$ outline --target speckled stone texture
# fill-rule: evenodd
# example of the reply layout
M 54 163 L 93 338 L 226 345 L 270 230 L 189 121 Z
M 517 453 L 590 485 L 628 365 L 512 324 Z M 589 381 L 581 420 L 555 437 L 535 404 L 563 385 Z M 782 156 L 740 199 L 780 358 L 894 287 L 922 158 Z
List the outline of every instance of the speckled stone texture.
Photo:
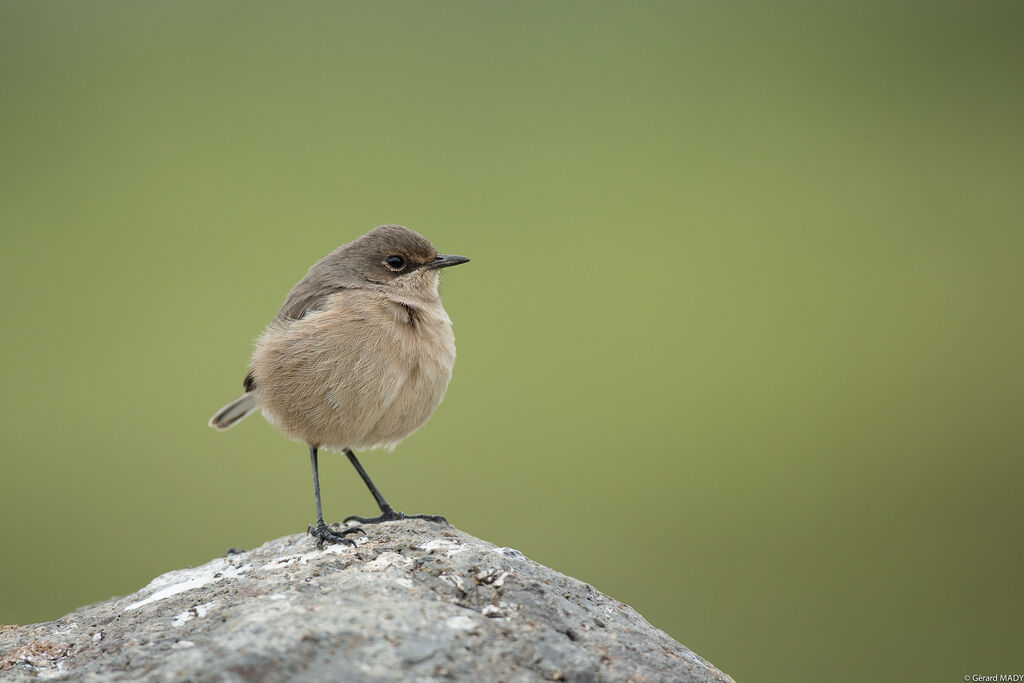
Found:
M 64 679 L 88 681 L 129 680 L 174 681 L 385 681 L 405 680 L 532 681 L 732 681 L 728 676 L 644 620 L 636 611 L 583 583 L 533 562 L 514 549 L 497 547 L 447 526 L 407 519 L 369 527 L 356 548 L 335 545 L 320 551 L 309 536 L 295 535 L 271 541 L 254 550 L 230 554 L 199 567 L 166 573 L 133 595 L 84 607 L 54 622 L 17 627 L 0 627 L 0 680 Z

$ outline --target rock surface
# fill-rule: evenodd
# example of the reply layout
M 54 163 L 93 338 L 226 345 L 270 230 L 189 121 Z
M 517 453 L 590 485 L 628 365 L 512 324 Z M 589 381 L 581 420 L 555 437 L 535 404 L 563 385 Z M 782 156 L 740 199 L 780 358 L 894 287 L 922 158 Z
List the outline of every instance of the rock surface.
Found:
M 199 567 L 168 572 L 133 595 L 84 607 L 56 621 L 20 627 L 0 626 L 0 680 L 33 679 L 195 681 L 275 680 L 304 681 L 484 680 L 489 681 L 732 681 L 725 674 L 647 622 L 631 608 L 574 579 L 533 562 L 512 548 L 499 548 L 455 529 L 420 521 L 407 520 L 368 527 L 368 537 L 357 536 L 359 547 L 333 546 L 318 551 L 309 536 L 295 535 L 271 541 L 252 551 L 231 553 Z

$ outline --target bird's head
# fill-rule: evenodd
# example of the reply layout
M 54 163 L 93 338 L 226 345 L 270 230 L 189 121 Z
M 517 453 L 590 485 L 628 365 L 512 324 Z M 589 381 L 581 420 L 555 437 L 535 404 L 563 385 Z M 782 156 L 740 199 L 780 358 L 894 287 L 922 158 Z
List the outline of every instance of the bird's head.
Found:
M 399 225 L 381 225 L 341 249 L 349 275 L 363 281 L 363 287 L 393 292 L 409 297 L 431 299 L 437 296 L 440 269 L 468 262 L 469 258 L 463 256 L 439 254 L 432 244 L 419 233 Z

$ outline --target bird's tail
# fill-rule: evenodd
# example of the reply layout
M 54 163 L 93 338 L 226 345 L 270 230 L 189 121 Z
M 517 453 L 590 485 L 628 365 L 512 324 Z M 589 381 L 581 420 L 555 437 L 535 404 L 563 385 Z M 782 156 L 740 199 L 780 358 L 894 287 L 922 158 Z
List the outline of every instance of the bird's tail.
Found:
M 244 394 L 225 406 L 214 415 L 210 420 L 209 425 L 219 430 L 224 430 L 230 427 L 247 416 L 258 407 L 258 395 L 256 391 L 251 391 Z

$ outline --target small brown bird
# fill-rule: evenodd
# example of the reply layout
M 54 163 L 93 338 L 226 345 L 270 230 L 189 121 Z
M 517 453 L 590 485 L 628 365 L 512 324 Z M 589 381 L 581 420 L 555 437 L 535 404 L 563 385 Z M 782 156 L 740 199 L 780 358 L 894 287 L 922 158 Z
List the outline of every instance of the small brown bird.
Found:
M 343 450 L 382 510 L 377 518 L 351 516 L 343 520 L 370 523 L 415 518 L 447 523 L 443 516 L 407 515 L 394 509 L 381 494 L 355 456 L 354 450 L 393 447 L 425 423 L 442 400 L 450 380 L 455 358 L 454 336 L 439 294 L 439 269 L 468 262 L 467 257 L 441 254 L 420 234 L 399 225 L 382 225 L 318 261 L 290 293 L 276 317 L 260 337 L 244 385 L 245 393 L 217 412 L 209 423 L 219 430 L 227 429 L 259 407 L 268 421 L 289 437 L 309 445 L 318 523 L 308 528 L 321 548 L 325 542 L 353 543 L 346 535 L 363 530 L 357 526 L 335 533 L 323 519 L 318 473 L 318 449 Z

